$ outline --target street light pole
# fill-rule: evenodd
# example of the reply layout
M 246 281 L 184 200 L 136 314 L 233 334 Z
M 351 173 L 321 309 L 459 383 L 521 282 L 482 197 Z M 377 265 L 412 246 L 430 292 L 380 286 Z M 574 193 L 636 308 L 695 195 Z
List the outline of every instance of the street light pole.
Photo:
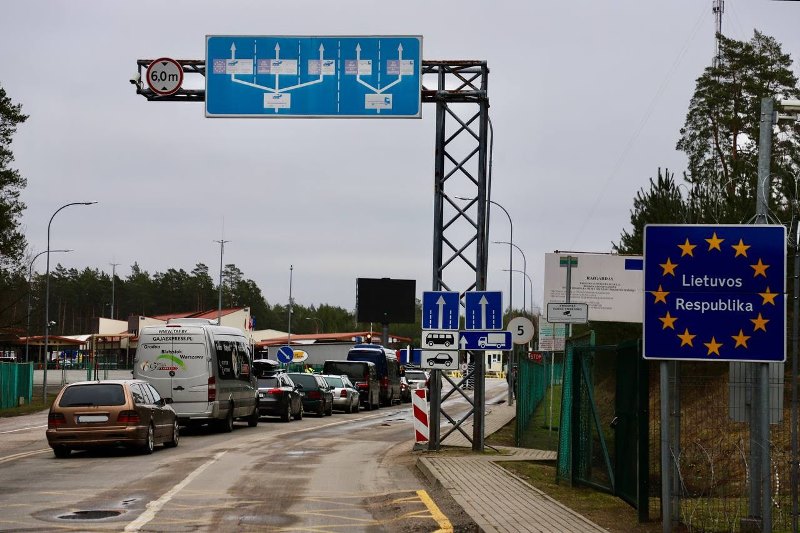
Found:
M 509 213 L 502 205 L 492 200 L 488 200 L 488 202 L 500 208 L 504 212 L 508 219 L 510 228 L 509 232 L 509 270 L 513 268 L 513 252 L 512 248 L 513 238 L 513 223 Z M 511 272 L 509 272 L 509 298 L 508 313 L 510 314 L 513 308 L 513 278 Z M 466 201 L 472 201 L 476 199 L 470 198 L 455 196 L 455 198 Z M 523 308 L 525 303 L 523 299 Z
M 26 332 L 25 353 L 25 362 L 27 363 L 30 361 L 29 356 L 29 347 L 30 325 L 31 304 L 32 286 L 31 288 L 32 278 L 32 268 L 35 261 L 38 257 L 48 252 L 45 250 L 35 255 L 30 262 L 29 266 L 28 287 L 27 314 Z M 73 250 L 63 249 L 61 250 L 51 250 L 51 252 L 69 252 Z
M 313 317 L 306 317 L 305 320 L 313 320 L 315 321 L 316 331 L 317 335 L 320 331 L 320 327 L 323 332 L 324 332 L 324 323 L 321 319 Z M 319 325 L 317 323 L 318 321 Z
M 524 275 L 528 282 L 530 287 L 530 291 L 529 308 L 528 313 L 533 317 L 533 297 L 532 299 L 533 291 L 533 285 L 531 277 L 524 271 L 517 269 L 510 270 L 508 269 L 503 269 L 504 273 L 506 271 L 519 273 Z
M 42 398 L 43 404 L 47 404 L 47 371 L 48 355 L 49 333 L 50 324 L 49 317 L 49 279 L 50 257 L 50 237 L 51 225 L 54 218 L 60 211 L 70 206 L 77 205 L 92 205 L 98 203 L 95 201 L 90 202 L 73 202 L 63 205 L 54 212 L 48 223 L 47 235 L 46 262 L 46 286 L 45 309 L 45 329 L 44 352 L 43 379 Z
M 527 264 L 526 257 L 524 253 L 521 248 L 512 242 L 500 241 L 494 241 L 494 243 L 499 244 L 508 244 L 512 246 L 518 250 L 521 254 L 523 258 L 523 272 L 527 275 Z M 526 292 L 526 287 L 523 282 L 523 312 L 525 308 Z

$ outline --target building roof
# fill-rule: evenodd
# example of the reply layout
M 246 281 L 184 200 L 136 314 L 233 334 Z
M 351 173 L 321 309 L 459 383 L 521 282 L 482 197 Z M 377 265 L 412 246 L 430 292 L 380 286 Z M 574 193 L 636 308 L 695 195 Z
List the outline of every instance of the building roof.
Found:
M 245 307 L 239 307 L 235 308 L 229 308 L 220 310 L 216 309 L 203 311 L 191 312 L 172 313 L 153 316 L 154 319 L 166 321 L 170 319 L 183 318 L 198 318 L 215 319 L 220 314 L 226 316 L 245 309 Z
M 318 342 L 355 342 L 366 337 L 371 334 L 373 339 L 380 338 L 380 334 L 374 332 L 364 331 L 359 332 L 322 333 L 306 334 L 292 334 L 290 337 L 285 333 L 279 336 L 269 338 L 255 343 L 256 348 L 262 348 L 272 346 L 279 346 L 287 344 L 290 340 L 292 344 L 312 344 Z M 389 334 L 389 344 L 402 343 L 411 343 L 410 338 L 393 335 Z

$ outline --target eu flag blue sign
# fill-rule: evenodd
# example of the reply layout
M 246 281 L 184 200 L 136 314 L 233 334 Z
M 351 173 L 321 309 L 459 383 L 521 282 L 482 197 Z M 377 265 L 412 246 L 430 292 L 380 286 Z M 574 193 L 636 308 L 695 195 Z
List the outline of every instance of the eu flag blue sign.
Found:
M 780 225 L 649 225 L 645 227 L 644 254 L 645 303 L 644 308 L 644 358 L 649 359 L 772 362 L 785 361 L 786 353 L 785 273 L 786 269 L 786 229 Z

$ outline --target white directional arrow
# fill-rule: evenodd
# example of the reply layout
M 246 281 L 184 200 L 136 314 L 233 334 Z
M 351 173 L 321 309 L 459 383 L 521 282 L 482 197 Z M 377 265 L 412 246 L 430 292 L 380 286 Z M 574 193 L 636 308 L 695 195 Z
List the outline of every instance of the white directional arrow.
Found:
M 467 342 L 466 338 L 462 336 L 459 343 L 461 347 L 461 350 L 466 350 Z
M 445 300 L 443 296 L 440 296 L 436 303 L 438 307 L 438 322 L 436 327 L 441 328 L 445 327 L 443 322 L 444 316 L 443 309 L 444 311 Z
M 323 80 L 322 64 L 324 59 L 324 51 L 325 49 L 323 44 L 320 44 L 319 49 L 319 58 L 320 70 L 318 79 L 303 83 L 291 86 L 286 87 L 282 89 L 275 91 L 280 93 L 285 92 L 301 87 L 317 84 L 322 82 Z
M 359 42 L 356 47 L 356 54 L 357 74 L 356 78 L 357 82 L 365 86 L 377 94 L 381 94 L 388 89 L 398 83 L 402 80 L 402 73 L 399 73 L 398 79 L 382 88 L 375 88 L 360 78 L 360 72 L 359 68 L 361 47 Z M 402 61 L 402 54 L 403 48 L 401 43 L 398 47 L 398 60 L 400 64 Z M 401 68 L 399 64 L 397 68 Z
M 276 61 L 280 59 L 280 47 L 279 43 L 276 43 L 275 48 L 275 59 Z M 279 75 L 277 72 L 275 75 L 275 92 L 280 92 L 279 89 Z M 279 111 L 276 107 L 275 112 Z
M 481 323 L 479 327 L 483 329 L 487 327 L 486 312 L 486 305 L 489 303 L 485 296 L 481 296 L 479 303 L 481 307 Z

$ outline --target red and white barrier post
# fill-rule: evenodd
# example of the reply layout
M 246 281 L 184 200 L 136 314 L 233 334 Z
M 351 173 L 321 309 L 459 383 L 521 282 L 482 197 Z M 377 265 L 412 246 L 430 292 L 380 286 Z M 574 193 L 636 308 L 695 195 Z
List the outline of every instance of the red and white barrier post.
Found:
M 414 423 L 415 439 L 415 448 L 421 445 L 427 445 L 429 438 L 429 422 L 430 418 L 429 405 L 427 398 L 427 389 L 416 389 L 412 391 L 412 406 Z

